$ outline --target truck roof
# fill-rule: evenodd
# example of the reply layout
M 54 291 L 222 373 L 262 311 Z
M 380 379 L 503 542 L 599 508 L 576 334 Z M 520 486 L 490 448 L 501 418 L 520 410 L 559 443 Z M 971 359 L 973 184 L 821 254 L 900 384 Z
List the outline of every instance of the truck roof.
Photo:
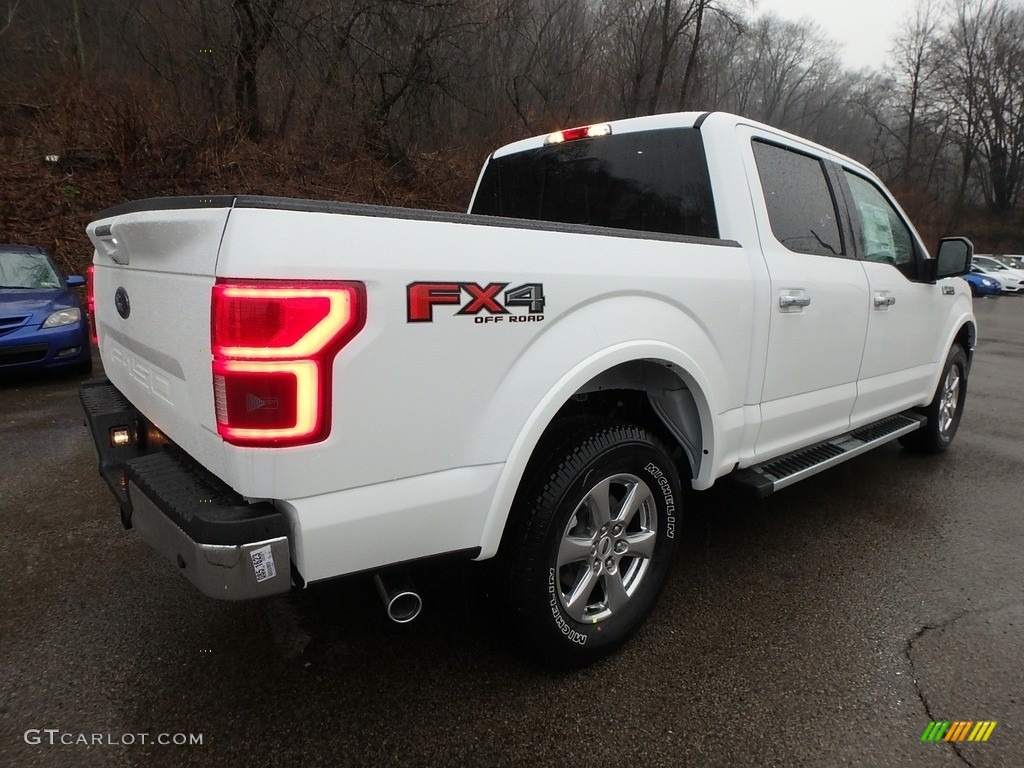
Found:
M 861 163 L 830 148 L 766 124 L 727 112 L 689 111 L 685 112 L 667 113 L 596 123 L 590 126 L 607 126 L 611 134 L 617 134 L 673 128 L 700 128 L 707 122 L 712 125 L 721 124 L 743 125 L 765 131 L 794 144 L 801 145 L 810 150 L 857 169 L 867 175 L 874 177 L 873 173 Z M 542 134 L 508 144 L 494 151 L 491 157 L 498 158 L 519 152 L 540 148 L 551 142 L 548 140 L 559 132 Z M 575 129 L 571 128 L 561 133 L 572 133 Z

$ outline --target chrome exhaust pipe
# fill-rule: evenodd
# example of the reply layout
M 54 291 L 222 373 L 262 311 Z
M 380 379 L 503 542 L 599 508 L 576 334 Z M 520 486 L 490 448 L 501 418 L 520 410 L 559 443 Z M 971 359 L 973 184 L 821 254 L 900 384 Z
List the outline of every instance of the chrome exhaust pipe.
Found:
M 403 624 L 413 621 L 419 614 L 422 608 L 422 599 L 416 591 L 408 574 L 404 573 L 380 574 L 374 574 L 374 581 L 389 618 L 396 623 Z

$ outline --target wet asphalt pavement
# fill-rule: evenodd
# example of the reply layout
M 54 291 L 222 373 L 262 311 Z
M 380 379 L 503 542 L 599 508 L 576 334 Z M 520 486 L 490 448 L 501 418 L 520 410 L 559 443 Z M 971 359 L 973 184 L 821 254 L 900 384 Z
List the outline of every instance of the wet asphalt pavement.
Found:
M 1024 299 L 977 300 L 980 336 L 964 419 L 952 450 L 939 457 L 914 455 L 894 443 L 758 502 L 725 484 L 690 501 L 690 522 L 668 587 L 650 620 L 621 653 L 582 672 L 553 675 L 510 654 L 501 632 L 501 608 L 480 589 L 477 570 L 457 566 L 416 574 L 426 604 L 422 617 L 407 627 L 389 624 L 368 578 L 337 582 L 266 602 L 222 603 L 200 596 L 169 564 L 121 527 L 115 504 L 98 475 L 77 401 L 75 376 L 0 382 L 0 702 L 0 766 L 277 765 L 881 766 L 1024 766 Z M 998 723 L 987 743 L 920 743 L 929 720 L 994 720 Z M 202 745 L 155 745 L 164 733 L 169 740 L 200 736 Z

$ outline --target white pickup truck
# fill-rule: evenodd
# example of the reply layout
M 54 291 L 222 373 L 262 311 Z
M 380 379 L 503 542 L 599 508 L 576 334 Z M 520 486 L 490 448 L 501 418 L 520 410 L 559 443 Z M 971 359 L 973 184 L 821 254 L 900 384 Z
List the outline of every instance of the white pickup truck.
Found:
M 402 576 L 412 567 L 445 557 L 495 561 L 510 624 L 524 647 L 555 665 L 582 665 L 612 651 L 639 626 L 666 580 L 680 532 L 682 482 L 702 491 L 727 475 L 766 494 L 893 439 L 927 451 L 943 451 L 954 437 L 963 410 L 976 326 L 967 282 L 972 246 L 961 237 L 943 240 L 934 259 L 890 194 L 866 167 L 821 146 L 727 113 L 679 113 L 581 127 L 510 144 L 487 159 L 467 215 L 248 195 L 154 199 L 109 208 L 87 228 L 95 248 L 92 300 L 106 378 L 83 383 L 81 396 L 105 478 L 121 504 L 122 518 L 206 594 L 228 599 L 262 597 L 353 573 L 375 574 L 395 620 L 412 619 L 421 601 Z

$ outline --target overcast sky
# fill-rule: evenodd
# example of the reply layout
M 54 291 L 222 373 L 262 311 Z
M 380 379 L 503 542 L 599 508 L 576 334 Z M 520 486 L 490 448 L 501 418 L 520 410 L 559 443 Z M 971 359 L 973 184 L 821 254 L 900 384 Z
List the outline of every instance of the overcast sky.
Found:
M 913 11 L 917 0 L 756 0 L 756 14 L 771 12 L 783 18 L 798 20 L 809 18 L 818 22 L 828 36 L 842 45 L 839 51 L 840 58 L 849 68 L 879 67 L 887 57 L 893 38 Z

